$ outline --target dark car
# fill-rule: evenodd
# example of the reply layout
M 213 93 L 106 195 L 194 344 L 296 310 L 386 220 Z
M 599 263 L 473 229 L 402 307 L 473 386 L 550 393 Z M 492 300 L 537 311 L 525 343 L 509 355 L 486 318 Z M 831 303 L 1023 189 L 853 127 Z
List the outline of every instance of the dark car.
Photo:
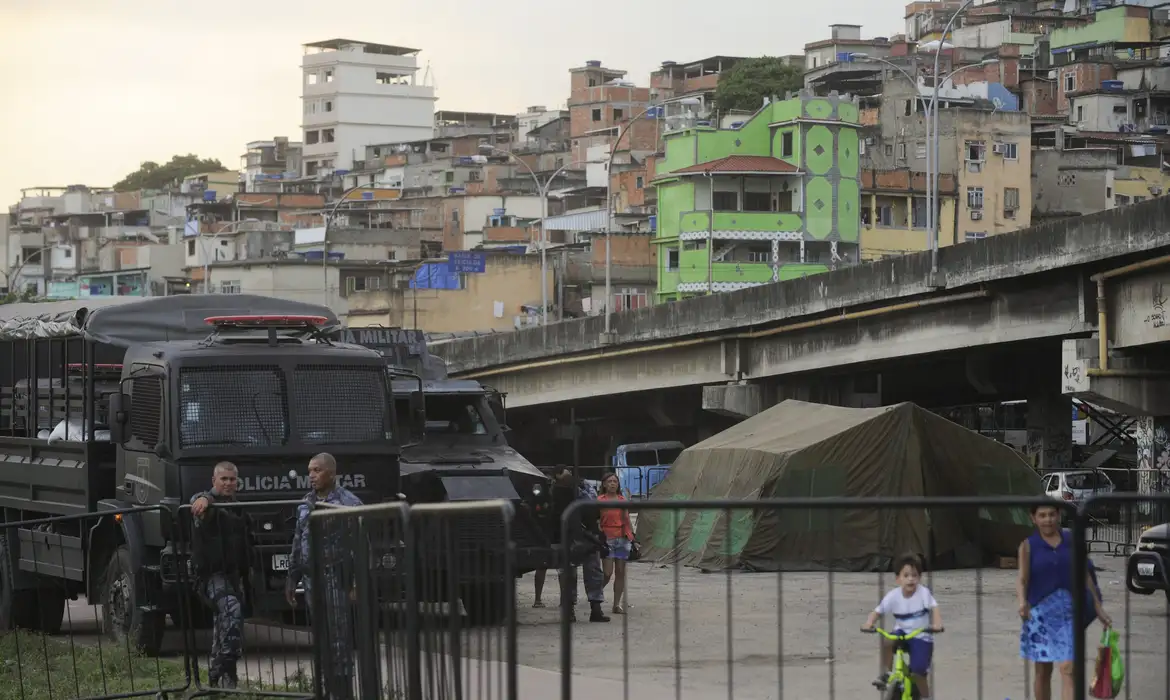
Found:
M 1170 522 L 1149 528 L 1141 534 L 1136 550 L 1130 556 L 1127 563 L 1127 586 L 1131 592 L 1148 596 L 1161 589 L 1170 601 Z

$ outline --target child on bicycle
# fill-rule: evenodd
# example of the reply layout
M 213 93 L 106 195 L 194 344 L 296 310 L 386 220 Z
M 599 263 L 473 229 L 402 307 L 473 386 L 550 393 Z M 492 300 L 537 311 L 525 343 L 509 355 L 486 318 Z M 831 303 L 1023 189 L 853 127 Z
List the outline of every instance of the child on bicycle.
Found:
M 943 626 L 938 604 L 929 589 L 920 583 L 922 567 L 919 558 L 911 553 L 900 557 L 895 563 L 897 587 L 887 593 L 876 608 L 871 612 L 862 630 L 871 631 L 884 614 L 892 615 L 895 621 L 894 634 L 906 634 L 921 629 L 926 631 L 906 641 L 910 657 L 910 671 L 921 700 L 930 700 L 928 680 L 933 650 L 933 637 L 928 633 L 933 630 L 941 631 Z M 889 669 L 893 663 L 894 643 L 889 640 L 883 640 L 881 659 L 883 669 Z M 888 674 L 884 673 L 878 680 L 883 688 Z

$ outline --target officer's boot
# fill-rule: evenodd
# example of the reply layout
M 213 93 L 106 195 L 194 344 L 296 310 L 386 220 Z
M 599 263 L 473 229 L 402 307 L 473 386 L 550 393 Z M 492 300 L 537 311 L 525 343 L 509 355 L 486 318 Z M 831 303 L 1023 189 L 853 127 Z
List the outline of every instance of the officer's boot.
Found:
M 602 603 L 591 601 L 590 604 L 591 611 L 590 618 L 590 622 L 609 622 L 611 618 L 605 615 L 603 610 Z

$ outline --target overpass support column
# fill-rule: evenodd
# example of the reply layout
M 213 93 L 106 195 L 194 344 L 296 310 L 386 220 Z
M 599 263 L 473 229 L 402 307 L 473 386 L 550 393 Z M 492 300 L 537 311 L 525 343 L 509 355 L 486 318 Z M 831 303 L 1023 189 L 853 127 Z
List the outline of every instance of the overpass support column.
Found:
M 1037 467 L 1043 471 L 1061 470 L 1070 468 L 1072 457 L 1072 401 L 1070 397 L 1055 393 L 1046 393 L 1029 398 L 1027 407 L 1028 451 L 1037 456 Z
M 1138 466 L 1139 470 L 1136 487 L 1139 493 L 1148 494 L 1164 493 L 1170 489 L 1170 416 L 1158 416 L 1137 418 L 1136 431 Z M 1158 516 L 1157 523 L 1163 522 L 1169 517 L 1166 512 L 1154 513 L 1153 503 L 1139 505 L 1139 512 L 1147 515 L 1154 514 Z M 1158 511 L 1165 511 L 1164 507 Z
M 757 383 L 749 383 L 745 381 L 739 381 L 720 386 L 703 386 L 702 408 L 724 416 L 739 419 L 745 419 L 760 413 L 765 408 L 763 387 Z

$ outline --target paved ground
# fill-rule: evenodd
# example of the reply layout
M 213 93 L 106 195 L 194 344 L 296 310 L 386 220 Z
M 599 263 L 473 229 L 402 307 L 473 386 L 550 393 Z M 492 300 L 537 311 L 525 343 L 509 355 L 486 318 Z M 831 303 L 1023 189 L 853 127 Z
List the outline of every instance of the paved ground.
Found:
M 573 629 L 574 671 L 589 677 L 625 680 L 631 697 L 674 696 L 677 657 L 680 661 L 683 698 L 729 698 L 739 700 L 793 698 L 852 698 L 878 695 L 870 684 L 877 671 L 876 641 L 857 630 L 892 578 L 866 574 L 834 574 L 831 584 L 827 574 L 731 574 L 729 613 L 728 575 L 679 570 L 680 616 L 677 656 L 673 607 L 674 569 L 637 564 L 631 566 L 631 611 L 608 625 L 579 623 Z M 1014 571 L 983 570 L 981 584 L 975 571 L 938 573 L 931 584 L 942 609 L 947 632 L 935 642 L 936 697 L 945 700 L 1028 698 L 1025 664 L 1018 657 L 1019 624 L 1014 595 Z M 1096 556 L 1107 610 L 1114 619 L 1127 651 L 1131 698 L 1169 698 L 1170 626 L 1165 595 L 1127 596 L 1122 578 L 1123 559 Z M 558 615 L 556 609 L 533 610 L 531 576 L 520 581 L 520 662 L 550 671 L 560 669 Z M 550 574 L 546 601 L 555 603 L 557 590 Z M 1096 624 L 1090 631 L 1093 646 L 1101 628 Z
M 857 630 L 892 578 L 869 574 L 817 574 L 705 574 L 693 569 L 677 569 L 680 626 L 674 626 L 675 569 L 635 563 L 631 568 L 631 611 L 608 624 L 577 623 L 573 628 L 574 697 L 648 700 L 726 698 L 741 700 L 878 697 L 870 682 L 877 672 L 876 641 Z M 935 644 L 936 698 L 941 700 L 1016 699 L 1030 697 L 1025 665 L 1018 657 L 1018 623 L 1014 592 L 1014 571 L 983 570 L 939 573 L 929 582 L 941 604 L 947 631 Z M 1128 685 L 1132 699 L 1169 698 L 1170 624 L 1165 596 L 1127 596 L 1121 575 L 1123 559 L 1097 555 L 1107 610 L 1114 618 L 1128 654 Z M 519 650 L 521 698 L 559 698 L 561 647 L 556 574 L 550 571 L 545 593 L 546 609 L 533 609 L 532 576 L 519 581 Z M 248 631 L 248 675 L 277 683 L 312 664 L 307 633 L 250 625 Z M 93 609 L 80 600 L 69 607 L 73 622 L 81 639 L 94 635 Z M 207 634 L 200 633 L 196 644 L 205 649 Z M 490 665 L 471 661 L 477 674 Z M 168 647 L 179 648 L 179 641 L 172 632 Z M 1100 626 L 1093 626 L 1090 643 L 1099 635 Z M 583 603 L 577 610 L 584 620 L 587 613 Z

